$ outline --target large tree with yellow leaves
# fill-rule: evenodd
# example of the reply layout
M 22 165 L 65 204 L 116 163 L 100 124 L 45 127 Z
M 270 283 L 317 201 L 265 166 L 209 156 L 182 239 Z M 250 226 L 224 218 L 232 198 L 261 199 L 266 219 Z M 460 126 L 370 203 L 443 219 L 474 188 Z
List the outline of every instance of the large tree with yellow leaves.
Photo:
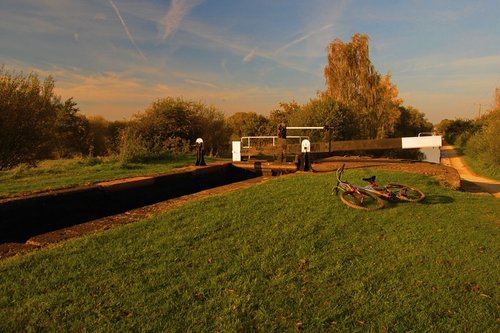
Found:
M 398 108 L 402 105 L 402 101 L 398 96 L 397 87 L 392 83 L 390 74 L 383 76 L 377 72 L 369 57 L 369 40 L 367 35 L 358 34 L 352 35 L 351 42 L 345 43 L 337 38 L 327 46 L 327 54 L 328 62 L 324 70 L 324 74 L 326 82 L 326 90 L 323 94 L 351 108 L 356 111 L 356 121 L 358 122 L 362 137 L 373 138 L 383 138 L 392 134 L 398 121 L 400 113 Z

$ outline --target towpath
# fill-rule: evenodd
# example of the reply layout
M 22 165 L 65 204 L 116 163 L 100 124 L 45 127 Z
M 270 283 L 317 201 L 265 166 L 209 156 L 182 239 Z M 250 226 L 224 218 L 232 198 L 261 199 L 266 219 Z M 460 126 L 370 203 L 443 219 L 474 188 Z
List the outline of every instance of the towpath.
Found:
M 458 155 L 452 146 L 448 145 L 444 145 L 441 149 L 441 163 L 448 166 L 455 168 L 458 172 L 462 180 L 462 187 L 465 191 L 469 192 L 489 194 L 495 196 L 496 198 L 500 198 L 500 182 L 495 180 L 479 176 L 472 171 L 465 163 L 462 158 Z

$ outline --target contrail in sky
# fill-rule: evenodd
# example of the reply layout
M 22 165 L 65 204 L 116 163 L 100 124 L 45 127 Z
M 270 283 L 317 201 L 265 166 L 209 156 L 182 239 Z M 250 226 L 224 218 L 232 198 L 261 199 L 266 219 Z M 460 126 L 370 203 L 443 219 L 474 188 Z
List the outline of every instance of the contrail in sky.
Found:
M 180 24 L 183 18 L 188 14 L 191 9 L 201 3 L 201 0 L 172 0 L 171 6 L 165 16 L 164 16 L 162 24 L 164 28 L 163 36 L 162 37 L 164 41 L 166 39 L 176 31 Z
M 204 86 L 212 88 L 218 88 L 217 85 L 214 84 L 209 82 L 195 80 L 189 79 L 184 79 L 184 82 L 191 84 Z
M 257 48 L 252 49 L 245 57 L 244 57 L 242 61 L 244 62 L 248 62 L 253 59 L 253 58 L 255 55 L 257 51 Z
M 327 29 L 333 26 L 333 24 L 328 24 L 319 29 L 315 31 L 313 31 L 304 36 L 301 37 L 283 46 L 274 52 L 276 53 L 280 52 L 296 44 L 301 42 L 306 39 L 310 38 L 310 37 Z
M 124 20 L 123 19 L 118 8 L 114 2 L 113 0 L 109 0 L 109 2 L 115 11 L 130 41 L 136 49 L 143 59 L 147 61 L 147 59 L 143 53 L 137 45 L 133 37 L 129 31 Z

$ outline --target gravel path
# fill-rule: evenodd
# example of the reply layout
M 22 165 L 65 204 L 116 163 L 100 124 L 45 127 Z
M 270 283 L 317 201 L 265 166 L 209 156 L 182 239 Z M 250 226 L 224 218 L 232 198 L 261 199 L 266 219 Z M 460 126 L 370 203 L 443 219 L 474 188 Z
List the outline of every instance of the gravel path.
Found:
M 457 170 L 462 180 L 462 187 L 465 191 L 486 194 L 492 195 L 500 199 L 500 182 L 495 180 L 479 176 L 472 171 L 465 163 L 463 159 L 457 154 L 453 147 L 449 145 L 446 145 L 441 148 L 441 163 L 444 165 L 451 166 Z

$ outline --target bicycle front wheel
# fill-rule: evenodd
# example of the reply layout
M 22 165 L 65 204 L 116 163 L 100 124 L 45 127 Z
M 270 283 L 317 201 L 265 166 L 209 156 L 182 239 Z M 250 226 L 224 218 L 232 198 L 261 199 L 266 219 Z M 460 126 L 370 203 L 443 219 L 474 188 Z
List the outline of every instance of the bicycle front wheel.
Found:
M 394 193 L 395 197 L 403 201 L 414 202 L 420 202 L 425 198 L 425 194 L 420 190 L 414 187 L 408 185 L 400 184 L 387 184 L 386 189 Z
M 384 201 L 375 195 L 367 192 L 355 193 L 357 192 L 342 192 L 340 196 L 342 202 L 350 207 L 358 209 L 371 211 L 383 208 L 385 205 Z

